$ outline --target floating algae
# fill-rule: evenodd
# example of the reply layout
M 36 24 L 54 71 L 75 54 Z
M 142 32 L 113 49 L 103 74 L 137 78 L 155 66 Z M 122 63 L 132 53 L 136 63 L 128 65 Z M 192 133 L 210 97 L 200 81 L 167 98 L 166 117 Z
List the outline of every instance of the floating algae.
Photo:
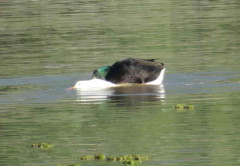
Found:
M 132 155 L 126 155 L 122 156 L 116 157 L 118 162 L 119 161 L 120 161 L 124 164 L 128 166 L 137 165 L 135 164 L 140 164 L 142 161 L 147 160 L 148 160 L 148 156 Z
M 84 156 L 80 156 L 80 160 L 94 160 L 95 158 L 95 156 L 93 155 L 82 155 Z
M 190 104 L 176 104 L 175 107 L 176 110 L 182 112 L 180 111 L 193 110 L 194 106 Z
M 95 155 L 84 155 L 80 156 L 80 160 L 105 160 L 106 158 L 106 156 L 102 154 L 99 154 Z
M 142 160 L 140 161 L 148 160 L 149 157 L 145 155 L 142 156 L 138 155 L 134 155 L 133 158 L 133 160 Z
M 117 157 L 107 157 L 106 160 L 109 161 L 117 161 Z
M 55 146 L 53 144 L 45 143 L 39 143 L 37 144 L 32 144 L 32 147 L 35 148 L 48 149 L 52 148 Z
M 105 160 L 106 158 L 106 156 L 102 154 L 97 154 L 99 155 L 95 155 L 94 158 L 96 160 Z
M 145 160 L 148 160 L 148 156 L 134 155 L 127 155 L 112 157 L 113 156 L 106 157 L 106 156 L 102 154 L 99 154 L 95 155 L 86 155 L 80 156 L 80 160 L 103 160 L 117 162 L 121 162 L 126 165 L 129 166 L 129 165 L 133 165 L 138 164 Z
M 140 164 L 141 163 L 140 159 L 139 161 L 135 160 L 125 160 L 127 161 L 123 161 L 123 165 L 124 164 L 128 166 L 132 166 L 136 164 Z

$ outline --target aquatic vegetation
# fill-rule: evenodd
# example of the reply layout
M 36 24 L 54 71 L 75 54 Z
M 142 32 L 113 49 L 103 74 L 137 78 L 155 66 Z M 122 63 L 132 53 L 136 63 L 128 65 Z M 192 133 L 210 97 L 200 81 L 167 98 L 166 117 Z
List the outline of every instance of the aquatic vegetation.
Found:
M 149 157 L 145 155 L 143 156 L 136 155 L 132 157 L 134 158 L 132 159 L 137 160 L 141 160 L 142 161 L 150 159 L 149 158 Z
M 80 160 L 105 160 L 106 158 L 106 156 L 102 154 L 99 154 L 95 155 L 86 155 L 80 156 Z
M 140 162 L 142 161 L 132 160 L 125 160 L 127 161 L 123 161 L 123 165 L 124 164 L 127 166 L 132 166 L 138 164 L 142 163 Z
M 134 165 L 134 160 L 127 160 L 122 162 L 124 163 L 122 164 L 130 165 Z
M 117 157 L 117 159 L 120 159 L 116 161 L 120 161 L 124 164 L 128 166 L 130 165 L 131 166 L 136 164 L 140 164 L 142 161 L 147 160 L 148 160 L 148 156 L 132 155 L 125 155 L 123 156 Z
M 48 149 L 52 148 L 55 146 L 53 144 L 45 143 L 39 143 L 37 144 L 32 144 L 32 147 L 35 148 Z
M 106 158 L 107 157 L 102 154 L 97 154 L 99 155 L 95 155 L 94 158 L 94 159 L 99 160 L 105 160 Z
M 80 160 L 94 160 L 95 158 L 95 156 L 93 155 L 82 155 L 84 156 L 80 156 Z
M 103 154 L 99 153 L 101 154 L 91 155 L 84 155 L 80 156 L 80 160 L 103 160 L 108 161 L 121 162 L 125 165 L 128 166 L 132 166 L 136 164 L 140 164 L 142 161 L 147 160 L 148 160 L 148 156 L 144 155 L 127 155 L 112 157 L 113 156 L 107 157 Z M 38 143 L 36 144 L 32 144 L 33 149 L 34 148 L 47 149 L 53 148 L 54 146 L 53 144 L 45 143 Z M 80 166 L 80 165 L 76 163 L 77 164 L 59 164 L 56 166 Z
M 56 166 L 81 166 L 78 164 L 68 164 L 70 165 L 63 164 L 59 164 Z
M 194 106 L 190 104 L 176 104 L 175 107 L 176 110 L 180 111 L 189 110 L 193 110 Z
M 117 161 L 117 157 L 107 157 L 106 160 L 109 161 Z
M 125 156 L 110 157 L 105 158 L 109 161 L 121 161 L 122 162 L 132 160 L 137 161 L 141 161 L 148 160 L 148 156 L 133 155 L 123 155 Z
M 117 162 L 121 162 L 126 165 L 129 166 L 129 165 L 133 165 L 138 164 L 145 160 L 148 160 L 148 156 L 144 155 L 143 156 L 139 155 L 127 155 L 112 157 L 113 156 L 106 157 L 106 156 L 102 154 L 99 154 L 95 155 L 86 155 L 80 156 L 80 160 L 103 160 Z

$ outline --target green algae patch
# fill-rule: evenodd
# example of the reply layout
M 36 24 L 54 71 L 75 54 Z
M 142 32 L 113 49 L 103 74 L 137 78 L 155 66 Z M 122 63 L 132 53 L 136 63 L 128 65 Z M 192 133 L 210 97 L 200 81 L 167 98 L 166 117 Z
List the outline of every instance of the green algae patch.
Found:
M 35 148 L 46 149 L 50 149 L 54 147 L 54 145 L 53 144 L 45 143 L 40 143 L 36 144 L 32 144 L 32 147 Z
M 117 158 L 118 157 L 110 157 L 112 156 L 106 158 L 107 161 L 115 161 L 113 162 L 118 161 Z
M 106 156 L 102 154 L 99 154 L 95 155 L 84 155 L 80 156 L 80 160 L 105 160 L 106 158 Z
M 78 164 L 57 164 L 59 165 L 55 165 L 58 166 L 81 166 Z
M 131 166 L 142 163 L 142 161 L 148 160 L 148 156 L 144 155 L 128 155 L 118 156 L 112 157 L 114 156 L 108 156 L 108 157 L 102 154 L 99 154 L 95 155 L 84 155 L 80 156 L 80 160 L 102 160 L 116 162 L 121 162 L 125 165 L 127 166 Z
M 148 160 L 148 156 L 134 155 L 123 155 L 125 156 L 120 156 L 116 157 L 116 161 L 119 161 L 123 163 L 124 165 L 128 166 L 132 166 L 137 164 L 141 164 L 142 162 L 143 161 Z
M 125 156 L 121 156 L 115 157 L 117 161 L 124 161 L 135 160 L 140 161 L 144 160 L 148 160 L 148 156 L 133 155 L 123 155 Z
M 143 162 L 139 160 L 125 160 L 127 161 L 123 161 L 122 163 L 127 166 L 133 166 L 137 164 L 141 164 Z
M 194 108 L 194 106 L 190 104 L 176 104 L 175 106 L 175 110 L 179 111 L 180 112 L 186 112 L 188 110 L 193 110 Z
M 95 158 L 95 156 L 93 155 L 82 155 L 81 157 L 80 155 L 80 160 L 94 160 Z
M 98 154 L 94 156 L 94 159 L 97 160 L 105 160 L 106 158 L 106 156 L 102 154 Z

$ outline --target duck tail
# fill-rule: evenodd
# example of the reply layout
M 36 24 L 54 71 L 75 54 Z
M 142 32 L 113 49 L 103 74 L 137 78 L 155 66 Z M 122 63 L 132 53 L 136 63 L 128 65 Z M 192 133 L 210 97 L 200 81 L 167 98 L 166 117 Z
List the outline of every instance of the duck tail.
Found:
M 156 62 L 157 59 L 140 59 L 142 60 L 152 62 Z

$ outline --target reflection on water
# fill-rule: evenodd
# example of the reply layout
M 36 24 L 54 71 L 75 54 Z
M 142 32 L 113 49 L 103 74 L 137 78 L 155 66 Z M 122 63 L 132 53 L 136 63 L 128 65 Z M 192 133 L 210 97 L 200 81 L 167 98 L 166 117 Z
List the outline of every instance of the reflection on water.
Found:
M 101 104 L 102 102 L 103 101 L 107 99 L 107 97 L 112 95 L 113 94 L 113 90 L 110 88 L 105 88 L 107 89 L 93 90 L 94 91 L 88 90 L 86 91 L 76 90 L 77 97 L 77 101 L 85 103 L 94 104 Z
M 109 102 L 117 103 L 120 106 L 129 105 L 133 106 L 133 105 L 137 106 L 139 103 L 149 101 L 163 101 L 165 98 L 165 90 L 163 85 L 159 86 L 147 85 L 132 85 L 130 86 L 122 86 L 103 89 L 90 91 L 92 90 L 83 91 L 85 90 L 76 90 L 77 96 L 77 101 L 85 103 L 94 104 L 99 104 L 106 100 Z

